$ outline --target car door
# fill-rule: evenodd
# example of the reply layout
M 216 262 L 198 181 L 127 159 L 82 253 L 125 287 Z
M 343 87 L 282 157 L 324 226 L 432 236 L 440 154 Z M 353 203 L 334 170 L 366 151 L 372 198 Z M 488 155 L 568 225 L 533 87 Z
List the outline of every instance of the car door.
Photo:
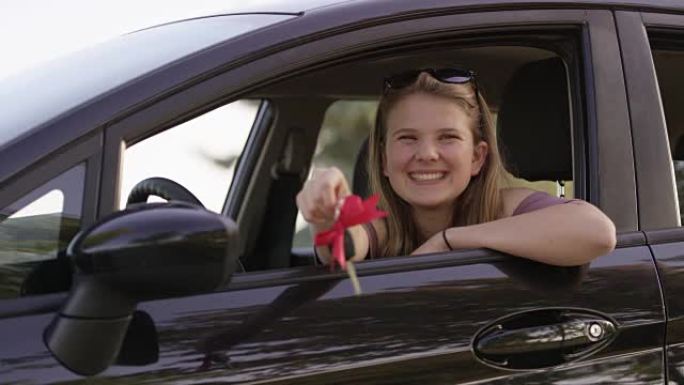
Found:
M 494 40 L 522 32 L 550 37 L 555 32 L 572 35 L 575 43 L 568 50 L 568 77 L 573 115 L 572 133 L 574 194 L 598 205 L 615 221 L 619 230 L 618 249 L 583 268 L 561 268 L 545 266 L 485 250 L 469 250 L 423 256 L 390 258 L 359 263 L 357 268 L 364 295 L 355 296 L 345 275 L 311 266 L 252 271 L 235 275 L 227 288 L 213 293 L 143 302 L 138 305 L 139 318 L 149 320 L 140 337 L 137 351 L 149 350 L 151 359 L 123 360 L 99 375 L 105 382 L 333 383 L 455 383 L 482 381 L 506 383 L 620 382 L 663 383 L 663 344 L 665 324 L 661 294 L 651 253 L 638 226 L 630 122 L 615 23 L 611 10 L 513 10 L 473 13 L 443 7 L 428 17 L 417 12 L 409 2 L 399 2 L 389 13 L 381 3 L 326 9 L 251 37 L 256 41 L 294 31 L 309 33 L 318 24 L 347 26 L 346 32 L 315 35 L 299 46 L 285 48 L 171 94 L 107 127 L 99 210 L 102 215 L 118 209 L 122 146 L 218 104 L 247 94 L 251 84 L 267 84 L 336 60 L 397 44 L 426 44 L 426 37 L 460 39 L 489 32 Z M 297 127 L 314 132 L 321 117 L 304 116 L 301 122 L 287 122 L 286 115 L 265 102 L 260 109 L 240 159 L 223 213 L 234 218 L 244 233 L 245 257 L 260 257 L 250 242 L 270 240 L 251 233 L 265 227 L 277 218 L 267 216 L 271 203 L 258 186 L 275 186 L 273 171 Z M 40 337 L 57 309 L 55 305 L 21 314 L 24 318 L 7 317 L 2 332 L 8 339 L 21 324 L 31 340 L 12 344 L 21 348 L 3 355 L 6 378 L 14 382 L 95 382 L 66 371 L 41 344 Z M 562 334 L 578 326 L 583 337 L 573 340 L 570 350 Z M 303 141 L 293 139 L 289 143 L 303 143 L 311 157 L 316 137 L 306 133 Z M 598 345 L 584 339 L 592 324 L 599 325 Z M 515 337 L 512 350 L 500 350 L 507 337 Z M 290 103 L 298 105 L 314 102 L 303 97 Z M 382 20 L 370 26 L 351 20 Z M 315 111 L 324 111 L 327 102 L 319 100 Z M 511 333 L 497 335 L 497 325 Z M 414 15 L 396 21 L 391 15 Z M 285 130 L 274 130 L 285 118 Z M 545 332 L 550 341 L 535 338 Z M 294 211 L 288 219 L 290 228 L 294 223 Z M 295 207 L 290 199 L 284 209 Z M 282 250 L 266 244 L 266 250 Z
M 684 58 L 684 48 L 682 34 L 684 30 L 684 18 L 680 15 L 670 15 L 655 13 L 621 12 L 617 14 L 621 42 L 625 48 L 625 72 L 630 96 L 637 171 L 638 181 L 640 222 L 656 259 L 659 274 L 662 281 L 667 317 L 667 328 L 666 355 L 669 382 L 684 383 L 682 375 L 683 358 L 682 347 L 682 317 L 684 313 L 681 297 L 682 283 L 682 267 L 684 232 L 681 227 L 682 199 L 684 192 L 682 181 L 683 140 L 681 128 L 681 102 L 684 92 L 679 66 Z

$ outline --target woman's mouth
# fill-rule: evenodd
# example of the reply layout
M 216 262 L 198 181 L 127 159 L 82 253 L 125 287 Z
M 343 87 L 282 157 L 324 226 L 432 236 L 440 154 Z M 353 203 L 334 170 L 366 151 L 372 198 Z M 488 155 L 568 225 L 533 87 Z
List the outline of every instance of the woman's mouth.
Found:
M 410 172 L 408 174 L 411 179 L 417 182 L 427 182 L 441 180 L 446 176 L 446 172 Z

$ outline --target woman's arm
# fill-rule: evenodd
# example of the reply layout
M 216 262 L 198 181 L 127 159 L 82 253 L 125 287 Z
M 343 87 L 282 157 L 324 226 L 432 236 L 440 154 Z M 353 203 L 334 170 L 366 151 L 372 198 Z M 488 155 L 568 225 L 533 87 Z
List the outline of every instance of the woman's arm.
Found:
M 532 190 L 516 189 L 504 195 L 504 218 L 481 224 L 447 229 L 445 234 L 452 248 L 487 248 L 553 265 L 564 266 L 582 265 L 601 255 L 607 254 L 614 249 L 616 241 L 616 232 L 613 222 L 596 207 L 584 201 L 576 200 L 543 208 L 538 210 L 514 216 L 510 216 L 517 206 Z M 443 251 L 448 250 L 441 233 L 435 235 L 417 249 L 414 254 Z

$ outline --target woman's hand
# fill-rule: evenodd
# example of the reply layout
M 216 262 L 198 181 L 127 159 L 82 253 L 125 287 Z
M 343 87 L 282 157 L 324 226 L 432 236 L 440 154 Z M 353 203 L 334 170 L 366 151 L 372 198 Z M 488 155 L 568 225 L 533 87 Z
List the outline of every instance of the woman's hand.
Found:
M 296 198 L 297 205 L 304 218 L 311 226 L 313 234 L 329 229 L 333 225 L 335 218 L 335 212 L 341 200 L 351 193 L 343 173 L 337 167 L 314 169 L 310 179 L 306 182 Z M 348 229 L 354 245 L 355 254 L 349 257 L 356 262 L 362 260 L 367 256 L 369 244 L 368 236 L 361 226 L 357 225 Z M 329 246 L 319 246 L 315 248 L 319 259 L 323 264 L 328 264 L 331 258 Z
M 343 173 L 337 167 L 314 169 L 311 178 L 305 182 L 303 187 L 296 197 L 296 203 L 305 220 L 318 230 L 328 229 L 335 220 L 335 211 L 340 200 L 350 194 L 350 189 Z

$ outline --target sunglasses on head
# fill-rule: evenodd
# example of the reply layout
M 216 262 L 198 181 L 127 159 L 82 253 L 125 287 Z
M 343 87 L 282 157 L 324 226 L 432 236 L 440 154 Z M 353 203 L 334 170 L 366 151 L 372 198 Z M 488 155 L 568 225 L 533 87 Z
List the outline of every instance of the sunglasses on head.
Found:
M 441 68 L 437 69 L 429 68 L 423 69 L 413 70 L 390 76 L 384 79 L 384 91 L 385 93 L 392 89 L 400 89 L 408 86 L 414 83 L 422 72 L 427 73 L 440 82 L 452 84 L 463 84 L 473 82 L 473 86 L 481 118 L 479 123 L 480 135 L 485 136 L 482 132 L 484 122 L 482 118 L 482 107 L 479 102 L 479 89 L 475 77 L 475 72 L 471 70 L 467 70 L 456 68 Z
M 441 82 L 453 84 L 462 84 L 470 82 L 475 79 L 475 72 L 471 70 L 466 70 L 455 68 L 441 68 L 437 69 L 429 68 L 423 69 L 413 70 L 390 76 L 384 79 L 384 87 L 385 91 L 392 89 L 398 89 L 409 86 L 414 83 L 422 72 L 428 73 L 432 77 Z

